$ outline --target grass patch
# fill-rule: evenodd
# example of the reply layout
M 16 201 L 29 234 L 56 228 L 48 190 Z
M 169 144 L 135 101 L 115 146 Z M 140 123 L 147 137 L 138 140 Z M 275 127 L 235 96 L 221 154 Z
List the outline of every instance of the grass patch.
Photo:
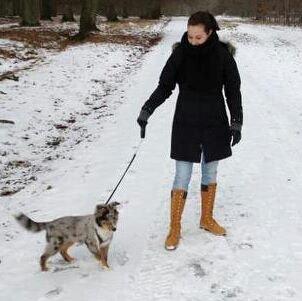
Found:
M 100 18 L 97 19 L 97 23 L 98 31 L 91 32 L 86 38 L 80 41 L 74 38 L 79 30 L 79 16 L 76 17 L 77 22 L 61 22 L 61 16 L 57 16 L 51 21 L 40 21 L 42 26 L 32 27 L 28 27 L 20 26 L 20 18 L 16 17 L 10 18 L 0 18 L 0 40 L 3 39 L 5 43 L 1 45 L 0 54 L 0 59 L 7 60 L 14 60 L 14 64 L 20 62 L 29 62 L 26 66 L 20 67 L 16 66 L 13 70 L 4 70 L 0 76 L 0 81 L 6 79 L 11 79 L 11 74 L 26 69 L 30 68 L 42 59 L 41 50 L 60 52 L 65 50 L 69 47 L 80 45 L 87 43 L 114 43 L 118 44 L 140 46 L 147 49 L 157 44 L 161 39 L 161 29 L 169 20 L 141 20 L 138 18 L 131 18 L 115 22 L 107 22 Z

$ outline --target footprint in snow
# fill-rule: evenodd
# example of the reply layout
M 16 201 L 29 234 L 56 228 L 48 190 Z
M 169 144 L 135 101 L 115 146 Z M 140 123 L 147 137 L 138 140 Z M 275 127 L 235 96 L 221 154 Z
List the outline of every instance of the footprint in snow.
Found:
M 221 291 L 221 294 L 225 296 L 227 298 L 234 298 L 238 297 L 238 295 L 242 293 L 242 289 L 239 287 L 237 286 L 233 288 L 225 288 L 227 289 L 223 288 Z
M 253 244 L 252 243 L 248 243 L 246 242 L 244 243 L 240 243 L 238 246 L 239 249 L 252 249 L 253 248 Z
M 116 260 L 120 266 L 124 266 L 129 260 L 129 258 L 126 252 L 124 251 L 122 251 L 115 254 L 115 256 Z
M 44 295 L 47 297 L 53 297 L 58 295 L 64 290 L 60 287 L 58 287 L 56 288 L 52 290 L 51 290 Z
M 54 268 L 52 272 L 54 273 L 61 272 L 66 270 L 77 269 L 80 267 L 78 266 L 63 266 L 59 267 L 54 267 Z
M 201 264 L 197 262 L 193 262 L 189 265 L 190 271 L 191 269 L 195 277 L 202 278 L 207 275 L 206 271 L 204 269 L 201 265 Z

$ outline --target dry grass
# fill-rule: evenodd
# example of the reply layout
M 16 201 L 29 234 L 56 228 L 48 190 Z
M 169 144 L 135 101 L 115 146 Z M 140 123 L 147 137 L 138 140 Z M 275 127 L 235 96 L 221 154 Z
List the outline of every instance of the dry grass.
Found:
M 237 27 L 238 27 L 238 21 L 235 22 L 230 20 L 231 21 L 227 20 L 220 20 L 219 22 L 220 28 L 225 29 L 233 29 Z
M 59 16 L 50 21 L 41 21 L 41 26 L 37 27 L 24 27 L 15 24 L 20 23 L 20 19 L 16 17 L 12 18 L 0 18 L 0 39 L 5 39 L 11 41 L 22 42 L 21 46 L 13 43 L 0 49 L 0 58 L 7 59 L 16 59 L 20 61 L 32 61 L 30 67 L 41 59 L 39 53 L 39 49 L 44 49 L 52 51 L 62 51 L 69 47 L 86 43 L 115 43 L 119 44 L 140 46 L 147 49 L 158 43 L 161 39 L 161 35 L 150 30 L 156 23 L 164 21 L 141 20 L 137 18 L 128 19 L 117 22 L 106 22 L 100 18 L 97 21 L 98 31 L 93 32 L 84 39 L 80 41 L 74 38 L 79 30 L 78 22 L 73 22 L 61 23 L 61 17 Z M 1 74 L 6 76 L 0 76 L 0 81 L 9 78 L 6 74 Z M 21 70 L 17 67 L 14 71 L 14 73 Z M 79 21 L 79 16 L 75 18 Z M 8 75 L 11 76 L 11 71 Z
M 14 51 L 6 49 L 1 49 L 0 47 L 0 57 L 7 58 L 15 58 L 16 54 Z
M 65 30 L 59 33 L 47 28 L 42 28 L 37 30 L 36 28 L 31 28 L 19 27 L 17 28 L 10 28 L 0 29 L 0 38 L 7 39 L 15 41 L 22 42 L 29 47 L 34 48 L 59 49 L 57 50 L 62 49 L 61 43 L 68 38 L 69 34 Z
M 150 37 L 147 38 L 142 36 L 115 34 L 97 34 L 93 33 L 88 36 L 83 42 L 102 43 L 115 43 L 119 44 L 128 45 L 140 46 L 148 48 L 153 46 L 157 44 L 161 39 L 161 37 L 160 36 Z M 83 43 L 77 41 L 71 40 L 67 40 L 61 44 L 63 48 L 65 48 L 71 45 L 79 44 Z
M 9 26 L 2 28 L 0 26 L 0 38 L 21 42 L 32 48 L 40 48 L 56 50 L 60 51 L 71 45 L 78 44 L 80 43 L 71 38 L 78 32 L 78 23 L 60 23 L 59 19 L 55 19 L 53 22 L 49 21 L 42 21 L 40 27 L 33 27 Z M 92 42 L 97 43 L 116 43 L 132 45 L 140 45 L 144 47 L 150 47 L 157 43 L 161 39 L 158 35 L 148 32 L 148 29 L 158 21 L 141 20 L 137 19 L 131 19 L 129 20 L 122 20 L 119 22 L 108 22 L 100 21 L 97 23 L 100 30 L 99 32 L 94 32 L 81 42 L 82 43 Z M 9 57 L 12 57 L 12 53 L 9 54 L 5 54 Z M 69 24 L 68 29 L 63 25 Z M 15 18 L 12 22 L 16 22 Z M 6 18 L 6 24 L 8 21 Z

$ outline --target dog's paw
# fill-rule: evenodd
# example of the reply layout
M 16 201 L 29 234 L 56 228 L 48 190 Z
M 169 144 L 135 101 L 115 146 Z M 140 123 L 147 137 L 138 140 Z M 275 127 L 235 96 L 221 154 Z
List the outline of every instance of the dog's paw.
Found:
M 65 260 L 70 263 L 75 261 L 76 259 L 76 258 L 69 256 L 68 260 Z
M 107 265 L 105 265 L 101 264 L 101 268 L 104 270 L 109 271 L 113 270 Z

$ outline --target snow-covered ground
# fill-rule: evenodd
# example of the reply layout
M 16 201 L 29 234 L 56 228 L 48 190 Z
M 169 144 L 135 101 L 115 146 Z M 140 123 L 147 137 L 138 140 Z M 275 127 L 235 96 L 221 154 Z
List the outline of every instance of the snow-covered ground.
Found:
M 0 151 L 0 157 L 2 156 L 0 187 L 0 196 L 18 191 L 37 178 L 37 174 L 49 169 L 49 161 L 61 158 L 72 160 L 72 153 L 77 145 L 87 140 L 91 142 L 99 137 L 104 120 L 112 115 L 115 108 L 125 101 L 123 82 L 136 70 L 141 66 L 141 58 L 149 49 L 145 42 L 142 46 L 131 45 L 86 43 L 80 46 L 74 46 L 57 55 L 52 51 L 38 50 L 45 53 L 43 60 L 34 64 L 35 72 L 19 71 L 17 75 L 21 75 L 20 82 L 8 81 L 0 85 L 0 119 L 13 120 L 17 125 L 7 127 L 5 132 L 0 132 L 2 144 Z M 151 42 L 150 37 L 159 37 L 167 21 L 163 21 L 140 26 L 136 29 L 130 24 L 125 28 L 134 36 Z M 21 43 L 0 39 L 0 44 L 9 48 L 10 46 L 15 48 Z M 16 60 L 13 65 L 20 70 L 29 61 L 25 62 Z M 105 33 L 109 31 L 108 24 L 107 27 L 102 29 Z M 105 27 L 104 22 L 100 27 Z
M 61 137 L 62 128 L 45 131 L 47 124 L 65 123 L 73 128 L 60 144 L 67 144 L 38 154 L 60 157 L 49 161 L 36 180 L 16 194 L 0 199 L 0 300 L 191 300 L 219 301 L 224 300 L 261 301 L 302 300 L 300 280 L 302 273 L 302 204 L 301 200 L 302 140 L 301 71 L 302 29 L 256 25 L 234 21 L 235 25 L 219 32 L 221 37 L 234 41 L 238 49 L 236 58 L 241 72 L 244 110 L 243 141 L 234 148 L 234 157 L 220 162 L 216 211 L 217 219 L 229 230 L 226 238 L 214 237 L 198 228 L 200 172 L 199 165 L 195 166 L 183 220 L 183 238 L 179 247 L 175 252 L 164 251 L 163 244 L 168 229 L 169 195 L 174 173 L 174 163 L 169 157 L 171 126 L 177 92 L 153 114 L 147 128 L 147 136 L 141 146 L 136 118 L 141 106 L 156 86 L 159 73 L 171 51 L 171 45 L 180 38 L 186 26 L 186 18 L 175 18 L 167 25 L 163 41 L 142 57 L 140 68 L 125 75 L 118 70 L 126 64 L 128 46 L 87 46 L 75 48 L 54 58 L 49 62 L 25 74 L 18 84 L 6 81 L 0 89 L 9 95 L 1 102 L 1 114 L 17 123 L 13 126 L 0 126 L 1 148 L 8 148 L 17 161 L 43 160 L 43 156 L 34 157 L 31 145 L 43 147 L 50 138 Z M 43 273 L 39 271 L 38 259 L 44 247 L 44 233 L 29 234 L 16 224 L 12 216 L 21 210 L 36 220 L 48 220 L 65 215 L 90 214 L 98 202 L 106 200 L 132 156 L 138 149 L 138 154 L 127 176 L 113 198 L 122 203 L 119 224 L 109 254 L 110 271 L 103 271 L 85 247 L 74 247 L 70 253 L 78 259 L 72 264 L 65 264 L 58 255 L 50 261 L 51 272 Z M 85 115 L 87 105 L 105 105 L 93 95 L 104 95 L 108 80 L 111 88 L 106 93 L 106 110 Z M 80 144 L 75 144 L 71 133 L 85 133 L 84 127 L 92 134 L 90 141 L 84 138 Z M 27 138 L 21 138 L 26 128 L 35 128 L 38 133 Z M 71 118 L 78 120 L 80 127 L 76 124 L 65 122 Z M 54 110 L 53 101 L 65 110 Z M 89 63 L 90 68 L 83 68 L 83 60 Z M 111 115 L 98 119 L 96 116 L 108 114 L 108 109 Z M 62 85 L 61 90 L 56 86 L 59 81 Z M 1 156 L 2 165 L 6 156 Z

